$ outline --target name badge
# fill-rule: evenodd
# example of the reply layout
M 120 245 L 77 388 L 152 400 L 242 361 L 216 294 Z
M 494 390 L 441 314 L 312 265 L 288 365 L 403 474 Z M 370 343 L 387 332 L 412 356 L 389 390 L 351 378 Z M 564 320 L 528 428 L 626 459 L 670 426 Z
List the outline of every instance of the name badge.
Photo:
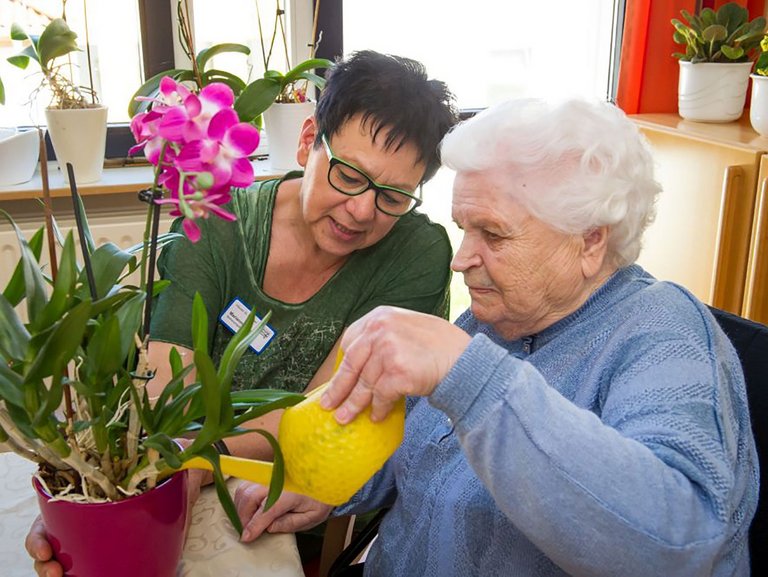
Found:
M 219 320 L 222 324 L 234 334 L 244 323 L 251 310 L 241 299 L 236 297 L 220 315 Z M 266 323 L 250 344 L 250 348 L 258 354 L 262 352 L 276 335 L 276 331 Z M 254 315 L 254 326 L 261 322 L 261 318 L 257 315 Z

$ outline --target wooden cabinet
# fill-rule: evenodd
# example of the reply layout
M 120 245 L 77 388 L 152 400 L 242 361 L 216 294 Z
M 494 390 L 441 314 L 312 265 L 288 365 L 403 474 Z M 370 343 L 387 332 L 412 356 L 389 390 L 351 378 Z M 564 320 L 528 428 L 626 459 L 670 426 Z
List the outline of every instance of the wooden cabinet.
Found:
M 656 220 L 646 232 L 639 263 L 657 278 L 674 281 L 685 286 L 706 303 L 764 323 L 768 323 L 768 230 L 768 197 L 768 139 L 761 138 L 749 127 L 748 118 L 729 124 L 708 124 L 685 121 L 675 114 L 641 114 L 632 117 L 651 144 L 656 165 L 656 177 L 664 189 L 658 200 Z

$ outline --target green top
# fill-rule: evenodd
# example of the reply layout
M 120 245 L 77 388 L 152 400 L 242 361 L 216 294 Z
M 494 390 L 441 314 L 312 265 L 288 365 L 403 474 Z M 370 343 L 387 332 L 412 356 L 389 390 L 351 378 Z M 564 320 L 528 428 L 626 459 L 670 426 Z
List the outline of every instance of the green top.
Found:
M 286 303 L 267 296 L 261 289 L 268 256 L 273 209 L 280 179 L 257 182 L 247 190 L 234 191 L 232 201 L 227 208 L 237 216 L 237 221 L 229 222 L 214 218 L 199 221 L 203 235 L 196 245 L 182 238 L 163 250 L 158 262 L 159 272 L 172 283 L 161 295 L 153 312 L 150 339 L 192 348 L 191 327 L 192 300 L 196 291 L 200 292 L 210 315 L 209 343 L 214 361 L 218 362 L 232 334 L 219 317 L 236 297 L 255 310 L 259 318 L 272 311 L 269 325 L 277 334 L 258 354 L 249 349 L 243 357 L 235 374 L 234 388 L 273 388 L 302 392 L 338 340 L 345 327 L 379 305 L 392 305 L 447 317 L 451 248 L 445 229 L 421 214 L 412 213 L 400 218 L 388 235 L 375 245 L 356 252 L 314 296 L 300 304 Z M 172 224 L 172 230 L 180 232 L 181 218 Z M 285 178 L 301 176 L 295 172 Z

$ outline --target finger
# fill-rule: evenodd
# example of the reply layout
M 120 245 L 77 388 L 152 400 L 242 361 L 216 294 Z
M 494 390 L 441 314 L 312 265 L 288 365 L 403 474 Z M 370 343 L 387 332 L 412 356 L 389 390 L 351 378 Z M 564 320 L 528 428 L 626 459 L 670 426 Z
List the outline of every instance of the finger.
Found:
M 331 379 L 328 386 L 321 397 L 320 406 L 326 409 L 335 409 L 348 397 L 358 381 L 361 373 L 370 355 L 371 349 L 370 342 L 362 335 L 352 340 L 345 336 L 345 342 L 341 345 L 345 352 L 341 365 Z
M 260 508 L 267 494 L 267 488 L 261 485 L 247 482 L 243 482 L 237 488 L 233 499 L 240 519 L 244 526 L 248 523 L 253 516 Z
M 394 409 L 396 402 L 399 398 L 391 399 L 382 397 L 381 394 L 373 397 L 371 404 L 371 409 L 370 420 L 375 423 L 383 421 L 392 410 Z
M 34 566 L 35 573 L 41 577 L 63 577 L 63 569 L 61 565 L 53 561 L 45 562 L 35 561 Z
M 244 530 L 240 538 L 244 542 L 252 541 L 262 534 L 272 523 L 276 519 L 290 511 L 295 507 L 296 503 L 297 495 L 289 493 L 284 493 L 268 511 L 264 511 L 265 499 L 261 504 L 259 508 L 244 525 Z
M 286 514 L 274 520 L 266 530 L 270 533 L 292 533 L 309 529 L 319 524 L 328 516 L 317 510 L 309 510 Z
M 371 384 L 367 380 L 360 379 L 342 404 L 336 411 L 335 416 L 337 421 L 341 424 L 347 424 L 353 420 L 367 407 L 371 404 L 373 397 L 373 392 Z
M 41 517 L 37 516 L 32 525 L 29 532 L 26 537 L 25 542 L 25 547 L 29 555 L 34 559 L 38 561 L 49 561 L 53 555 L 53 550 L 47 538 L 46 530 Z

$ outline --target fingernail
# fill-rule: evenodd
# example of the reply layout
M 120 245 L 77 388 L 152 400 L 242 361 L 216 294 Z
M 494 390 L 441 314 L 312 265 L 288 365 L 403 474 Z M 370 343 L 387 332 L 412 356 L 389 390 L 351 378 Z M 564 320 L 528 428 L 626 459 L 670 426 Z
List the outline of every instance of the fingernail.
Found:
M 245 529 L 242 534 L 240 540 L 244 542 L 249 541 L 251 538 L 251 534 L 250 530 L 246 529 Z
M 328 393 L 323 393 L 320 400 L 320 404 L 321 408 L 326 409 L 332 408 L 331 407 L 331 402 Z
M 337 422 L 341 424 L 345 424 L 349 421 L 350 415 L 349 410 L 345 407 L 341 407 L 335 412 Z

